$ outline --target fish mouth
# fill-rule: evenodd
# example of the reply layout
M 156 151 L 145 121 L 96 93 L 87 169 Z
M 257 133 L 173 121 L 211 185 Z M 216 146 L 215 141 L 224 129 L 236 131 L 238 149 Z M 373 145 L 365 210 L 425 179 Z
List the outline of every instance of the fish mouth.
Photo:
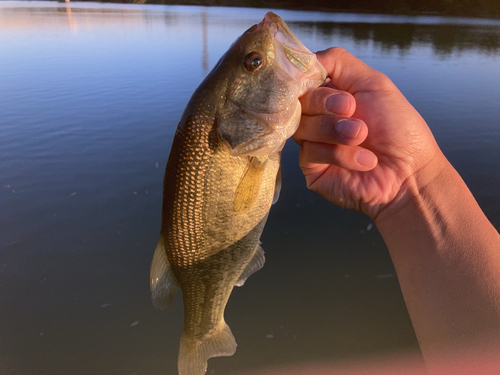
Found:
M 289 75 L 294 79 L 300 78 L 304 79 L 304 75 L 309 77 L 312 82 L 309 87 L 318 86 L 326 79 L 327 73 L 325 69 L 317 60 L 315 54 L 308 50 L 305 46 L 293 33 L 286 24 L 281 17 L 269 11 L 265 16 L 263 20 L 258 26 L 263 28 L 267 28 L 274 37 L 275 45 L 274 57 L 278 65 Z

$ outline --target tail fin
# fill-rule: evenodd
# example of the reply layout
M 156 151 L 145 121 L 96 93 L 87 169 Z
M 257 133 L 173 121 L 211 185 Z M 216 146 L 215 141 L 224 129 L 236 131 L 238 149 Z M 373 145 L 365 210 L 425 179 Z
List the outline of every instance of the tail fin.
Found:
M 207 369 L 207 359 L 220 356 L 230 356 L 235 353 L 237 345 L 234 337 L 228 325 L 223 320 L 221 325 L 222 329 L 214 335 L 202 341 L 188 338 L 184 334 L 181 336 L 180 347 L 178 362 L 178 371 L 179 375 L 204 375 Z

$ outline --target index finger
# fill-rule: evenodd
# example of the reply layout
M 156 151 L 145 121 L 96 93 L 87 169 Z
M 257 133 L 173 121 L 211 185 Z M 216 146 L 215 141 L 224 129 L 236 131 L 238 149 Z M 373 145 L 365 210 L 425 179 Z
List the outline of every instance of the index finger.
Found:
M 302 106 L 302 113 L 308 115 L 336 114 L 341 116 L 350 117 L 354 113 L 356 105 L 354 97 L 350 94 L 344 91 L 337 90 L 330 87 L 323 86 L 308 91 L 299 98 Z

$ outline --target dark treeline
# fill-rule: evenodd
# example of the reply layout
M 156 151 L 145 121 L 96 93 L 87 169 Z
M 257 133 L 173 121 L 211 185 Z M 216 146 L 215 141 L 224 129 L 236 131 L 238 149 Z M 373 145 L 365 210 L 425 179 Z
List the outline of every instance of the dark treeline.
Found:
M 500 0 L 304 0 L 241 0 L 237 1 L 231 0 L 106 0 L 112 2 L 145 3 L 191 5 L 234 6 L 265 8 L 300 9 L 305 10 L 340 11 L 365 12 L 372 12 L 398 14 L 433 14 L 482 17 L 500 17 Z

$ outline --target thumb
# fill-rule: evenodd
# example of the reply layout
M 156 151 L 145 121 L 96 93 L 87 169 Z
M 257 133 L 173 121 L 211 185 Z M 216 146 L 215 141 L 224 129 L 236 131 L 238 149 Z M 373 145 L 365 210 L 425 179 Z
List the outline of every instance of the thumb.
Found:
M 372 68 L 342 48 L 338 47 L 333 47 L 326 50 L 320 51 L 316 53 L 318 59 L 327 71 L 332 83 L 335 88 L 354 94 L 360 91 L 369 91 L 381 89 L 384 85 L 390 81 L 385 75 Z

